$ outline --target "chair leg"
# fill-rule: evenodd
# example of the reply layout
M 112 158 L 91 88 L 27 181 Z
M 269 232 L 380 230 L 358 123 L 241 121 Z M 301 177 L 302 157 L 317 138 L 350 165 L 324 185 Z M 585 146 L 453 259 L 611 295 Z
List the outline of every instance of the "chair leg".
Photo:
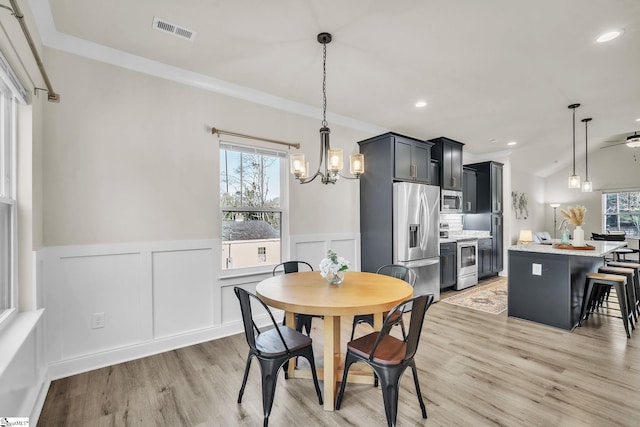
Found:
M 259 359 L 260 361 L 262 376 L 262 395 L 263 405 L 264 421 L 263 426 L 268 427 L 268 420 L 273 403 L 277 381 L 277 374 L 278 368 L 284 363 L 280 360 L 271 360 Z
M 397 416 L 398 396 L 399 380 L 406 366 L 399 366 L 396 368 L 386 369 L 381 371 L 380 377 L 386 416 L 388 427 L 395 427 Z
M 593 288 L 594 284 L 593 279 L 587 279 L 585 284 L 583 297 L 580 318 L 577 326 L 581 326 L 583 320 L 587 314 L 588 310 L 587 309 Z
M 335 409 L 339 411 L 345 388 L 347 381 L 348 371 L 350 367 L 356 360 L 351 354 L 352 353 L 347 352 L 345 363 L 344 367 L 343 376 L 339 392 L 337 397 Z
M 628 339 L 631 339 L 629 328 L 629 312 L 627 306 L 627 297 L 626 293 L 625 286 L 621 284 L 616 284 L 615 289 L 616 287 L 616 292 L 618 300 L 623 321 L 626 334 Z
M 250 368 L 252 354 L 250 353 L 247 358 L 247 361 L 244 374 L 243 380 L 239 394 L 238 398 L 237 403 L 241 403 L 242 398 L 245 388 Z
M 309 362 L 311 366 L 312 375 L 314 384 L 319 401 L 319 405 L 323 405 L 323 400 L 321 392 L 319 386 L 316 369 L 313 353 L 312 347 L 309 347 L 302 356 L 306 358 Z
M 422 413 L 422 417 L 425 419 L 427 418 L 427 414 L 426 409 L 423 398 L 421 392 L 417 374 L 417 370 L 415 364 L 412 359 L 410 365 L 411 366 L 413 373 L 414 381 L 416 389 L 416 393 L 418 398 Z

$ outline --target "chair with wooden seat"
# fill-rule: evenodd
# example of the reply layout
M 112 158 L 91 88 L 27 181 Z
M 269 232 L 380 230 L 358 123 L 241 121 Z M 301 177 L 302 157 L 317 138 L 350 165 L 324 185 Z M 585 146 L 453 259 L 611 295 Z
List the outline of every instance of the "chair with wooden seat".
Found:
M 634 330 L 635 328 L 634 322 L 638 322 L 638 317 L 636 309 L 635 279 L 635 269 L 619 267 L 607 265 L 599 268 L 598 271 L 600 273 L 622 275 L 626 277 L 627 281 L 626 285 L 627 307 L 633 317 L 633 321 L 629 324 Z
M 394 277 L 407 282 L 413 287 L 415 285 L 416 277 L 416 273 L 410 268 L 405 266 L 394 264 L 389 264 L 379 267 L 376 273 Z M 366 323 L 373 327 L 374 323 L 374 318 L 373 314 L 365 314 L 363 315 L 358 315 L 354 316 L 350 340 L 353 341 L 355 331 L 357 324 Z M 406 333 L 403 321 L 402 313 L 397 313 L 395 318 L 390 327 L 400 324 L 403 336 L 406 337 Z M 407 313 L 411 308 L 407 307 Z
M 627 281 L 625 275 L 620 275 L 600 273 L 587 273 L 582 303 L 580 319 L 577 326 L 582 326 L 583 320 L 587 319 L 590 312 L 590 308 L 593 307 L 592 303 L 595 299 L 596 291 L 602 287 L 612 287 L 616 290 L 621 316 L 627 337 L 631 339 L 629 327 L 632 317 L 626 303 L 627 299 L 626 291 Z
M 622 262 L 610 261 L 606 264 L 609 266 L 616 267 L 629 268 L 634 270 L 634 280 L 635 302 L 634 307 L 638 316 L 640 317 L 640 263 L 630 262 Z
M 249 373 L 252 357 L 258 359 L 260 365 L 262 380 L 262 394 L 264 418 L 263 425 L 268 427 L 268 420 L 271 410 L 277 382 L 277 375 L 280 368 L 292 358 L 300 356 L 306 358 L 310 363 L 314 384 L 320 405 L 323 403 L 318 381 L 312 347 L 312 339 L 300 332 L 286 326 L 277 324 L 269 308 L 255 295 L 239 287 L 235 287 L 234 291 L 240 303 L 246 340 L 249 346 L 249 351 L 242 384 L 237 402 L 241 403 Z M 269 315 L 274 328 L 261 330 L 257 327 L 253 319 L 251 301 L 257 302 Z
M 397 305 L 386 316 L 382 330 L 371 333 L 367 335 L 351 341 L 347 345 L 347 352 L 342 381 L 336 404 L 336 410 L 340 409 L 345 389 L 349 369 L 353 363 L 363 362 L 369 365 L 380 379 L 382 387 L 383 399 L 388 426 L 396 426 L 399 386 L 400 380 L 407 367 L 412 368 L 417 397 L 421 408 L 423 418 L 427 418 L 426 408 L 421 392 L 414 359 L 419 343 L 426 311 L 433 302 L 434 298 L 433 293 L 414 297 Z M 408 332 L 404 341 L 389 335 L 389 330 L 394 320 L 395 313 L 402 313 L 411 303 L 412 307 Z
M 301 271 L 313 271 L 312 265 L 304 261 L 286 261 L 275 266 L 272 271 L 273 276 L 298 272 Z M 322 318 L 322 316 L 315 316 L 295 313 L 295 329 L 300 332 L 306 331 L 307 335 L 310 335 L 311 331 L 313 317 L 317 317 Z M 286 325 L 286 319 L 283 319 L 282 325 Z

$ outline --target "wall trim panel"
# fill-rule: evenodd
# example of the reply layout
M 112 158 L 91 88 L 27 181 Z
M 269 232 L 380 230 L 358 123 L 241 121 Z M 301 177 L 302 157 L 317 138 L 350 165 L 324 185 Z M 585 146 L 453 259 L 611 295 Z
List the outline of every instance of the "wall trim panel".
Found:
M 241 286 L 253 292 L 260 281 L 271 276 L 271 270 L 234 276 L 220 270 L 220 239 L 146 242 L 50 247 L 41 249 L 37 255 L 42 264 L 40 281 L 43 290 L 46 359 L 49 381 L 107 366 L 243 332 L 240 311 L 232 291 L 233 286 Z M 360 237 L 358 233 L 340 233 L 324 235 L 302 235 L 290 236 L 291 259 L 302 257 L 313 265 L 315 270 L 327 249 L 332 248 L 350 261 L 352 270 L 360 271 Z M 188 301 L 179 306 L 177 312 L 169 313 L 165 308 L 159 312 L 154 306 L 154 298 L 158 297 L 158 286 L 164 286 L 165 298 L 171 297 L 173 283 L 183 270 L 194 267 L 198 270 L 191 285 L 188 280 L 180 284 L 179 292 L 194 293 L 190 298 L 202 297 L 208 302 L 199 308 L 213 311 L 193 322 L 187 322 L 182 329 L 156 334 L 154 325 L 161 320 L 167 324 L 167 318 L 160 319 L 156 316 L 178 316 L 189 307 Z M 118 341 L 120 329 L 113 331 L 106 347 L 100 337 L 111 328 L 125 328 L 138 329 L 138 334 L 124 336 Z M 93 329 L 91 323 L 92 310 L 105 310 L 105 328 Z M 115 291 L 118 304 L 103 306 L 104 299 L 93 295 L 109 295 Z M 119 324 L 118 314 L 123 305 L 129 311 L 123 315 L 127 323 Z M 158 268 L 158 259 L 170 260 L 168 265 Z M 274 317 L 279 320 L 283 312 L 273 309 Z M 259 320 L 268 323 L 268 316 Z M 82 346 L 73 340 L 82 341 Z M 76 351 L 67 351 L 75 346 Z

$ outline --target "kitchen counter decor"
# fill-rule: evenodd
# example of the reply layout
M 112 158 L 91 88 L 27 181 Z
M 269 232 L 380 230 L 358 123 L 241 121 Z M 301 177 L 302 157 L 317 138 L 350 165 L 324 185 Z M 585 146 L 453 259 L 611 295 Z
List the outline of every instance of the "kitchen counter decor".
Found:
M 586 244 L 583 246 L 575 246 L 571 244 L 567 244 L 557 243 L 552 246 L 557 249 L 574 250 L 595 250 L 595 246 L 589 245 L 590 244 Z
M 581 247 L 585 246 L 584 237 L 584 231 L 582 227 L 584 223 L 587 210 L 584 206 L 578 205 L 574 207 L 570 207 L 566 210 L 561 210 L 561 213 L 569 222 L 575 226 L 572 243 L 574 247 Z

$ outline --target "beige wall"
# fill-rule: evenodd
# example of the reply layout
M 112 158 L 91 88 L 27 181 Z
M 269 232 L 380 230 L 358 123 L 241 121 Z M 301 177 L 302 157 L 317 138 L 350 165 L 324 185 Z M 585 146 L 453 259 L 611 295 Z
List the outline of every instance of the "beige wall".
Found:
M 640 189 L 640 149 L 627 147 L 623 144 L 615 147 L 595 150 L 589 154 L 589 178 L 593 183 L 595 190 L 591 193 L 582 193 L 579 189 L 571 190 L 567 188 L 567 179 L 571 172 L 571 168 L 553 175 L 545 180 L 545 197 L 547 203 L 560 203 L 561 205 L 558 209 L 558 223 L 562 220 L 560 209 L 565 209 L 569 206 L 584 205 L 587 209 L 585 225 L 585 238 L 590 238 L 593 232 L 599 233 L 603 231 L 602 216 L 602 190 Z M 576 172 L 584 180 L 585 163 L 584 165 L 584 157 L 576 159 Z M 547 219 L 547 227 L 550 231 L 553 227 L 553 216 L 549 215 Z M 569 229 L 573 231 L 573 225 Z
M 164 240 L 220 238 L 218 195 L 219 176 L 217 137 L 210 133 L 211 127 L 270 138 L 302 143 L 304 152 L 311 157 L 311 165 L 317 165 L 320 120 L 314 120 L 244 101 L 235 99 L 51 49 L 45 49 L 46 64 L 62 96 L 61 104 L 45 104 L 45 129 L 47 136 L 43 152 L 44 188 L 44 246 Z M 316 182 L 303 186 L 290 182 L 291 234 L 302 234 L 359 231 L 358 181 L 341 182 L 330 187 Z M 356 141 L 371 136 L 331 125 L 333 145 L 343 147 L 346 154 L 357 151 Z

